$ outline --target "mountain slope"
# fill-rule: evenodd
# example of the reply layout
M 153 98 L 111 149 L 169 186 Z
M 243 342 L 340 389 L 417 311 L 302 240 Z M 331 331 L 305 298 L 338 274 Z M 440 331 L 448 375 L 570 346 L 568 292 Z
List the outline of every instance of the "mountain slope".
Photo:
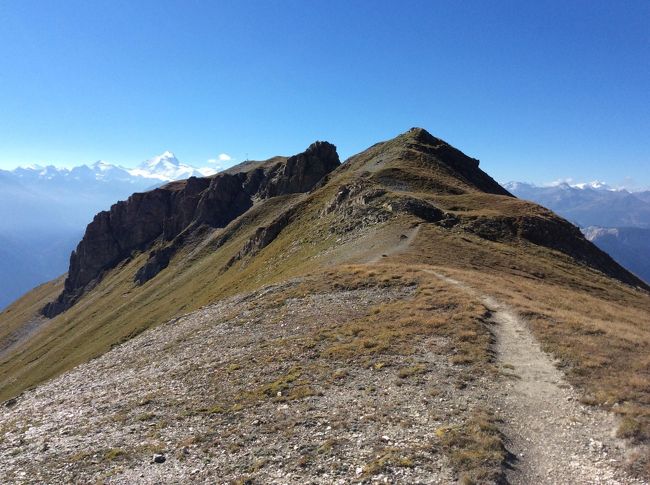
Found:
M 228 447 L 234 459 L 223 466 L 199 466 L 197 480 L 278 478 L 287 466 L 295 480 L 320 477 L 317 482 L 379 477 L 382 473 L 391 481 L 448 480 L 498 481 L 506 475 L 506 454 L 497 418 L 498 390 L 507 382 L 508 362 L 494 357 L 494 305 L 480 296 L 490 294 L 525 317 L 542 346 L 559 360 L 577 394 L 624 416 L 619 433 L 640 445 L 649 440 L 648 397 L 650 334 L 648 287 L 587 241 L 579 230 L 550 211 L 513 197 L 478 167 L 478 162 L 419 128 L 381 143 L 337 166 L 332 146 L 324 143 L 293 157 L 253 162 L 207 180 L 181 181 L 136 197 L 97 217 L 77 248 L 64 289 L 60 280 L 29 294 L 0 314 L 1 335 L 16 335 L 44 312 L 54 317 L 41 323 L 28 339 L 16 341 L 0 360 L 0 396 L 7 398 L 106 353 L 104 357 L 19 398 L 6 422 L 10 439 L 20 441 L 20 428 L 11 427 L 11 419 L 50 400 L 66 400 L 70 389 L 83 389 L 90 376 L 102 376 L 90 391 L 77 394 L 84 401 L 104 405 L 107 424 L 71 417 L 70 434 L 38 470 L 44 481 L 102 479 L 102 470 L 117 474 L 116 483 L 136 481 L 145 468 L 154 481 L 164 469 L 151 469 L 145 462 L 154 450 L 164 451 L 185 480 L 202 457 L 214 459 Z M 130 439 L 124 450 L 118 430 L 130 426 L 143 443 L 143 423 L 152 422 L 153 430 L 142 447 Z M 89 444 L 84 426 L 109 429 L 87 454 L 79 454 Z M 286 431 L 291 450 L 260 436 Z M 266 460 L 257 464 L 238 451 L 254 445 Z M 115 404 L 104 392 L 116 386 L 130 399 Z M 341 430 L 341 440 L 312 431 L 321 427 Z M 39 446 L 39 438 L 24 437 L 23 451 Z M 611 442 L 613 457 L 626 453 L 615 440 Z M 391 412 L 406 431 L 402 434 L 391 424 Z M 345 413 L 355 401 L 359 420 Z M 389 406 L 371 409 L 379 396 Z M 468 286 L 471 293 L 450 282 L 449 277 Z M 143 388 L 132 379 L 147 375 Z M 0 463 L 11 449 L 0 447 Z M 191 436 L 179 432 L 190 427 L 198 431 Z M 388 427 L 386 437 L 376 435 L 382 426 Z M 641 474 L 642 456 L 633 462 Z M 78 402 L 81 415 L 91 408 Z M 153 332 L 143 331 L 168 321 Z

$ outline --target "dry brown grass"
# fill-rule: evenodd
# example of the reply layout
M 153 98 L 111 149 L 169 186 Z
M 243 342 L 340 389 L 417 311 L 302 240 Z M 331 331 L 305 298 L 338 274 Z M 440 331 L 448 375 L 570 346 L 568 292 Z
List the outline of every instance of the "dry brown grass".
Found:
M 384 258 L 387 264 L 427 263 L 486 294 L 490 294 L 510 305 L 526 319 L 545 350 L 558 359 L 569 380 L 582 391 L 584 403 L 601 405 L 621 416 L 619 435 L 639 444 L 650 445 L 650 294 L 634 289 L 576 262 L 562 253 L 521 241 L 511 244 L 484 240 L 469 234 L 459 234 L 424 224 L 412 246 L 401 253 Z M 468 195 L 454 197 L 465 202 L 467 210 L 480 210 L 478 204 L 484 196 Z M 650 476 L 650 463 L 640 457 L 632 466 L 636 470 L 645 467 L 645 474 Z M 455 362 L 462 363 L 466 355 L 453 356 Z M 503 205 L 523 204 L 503 199 Z M 459 340 L 471 338 L 471 334 L 459 334 Z
M 578 264 L 566 255 L 524 242 L 509 244 L 484 240 L 468 234 L 459 235 L 445 229 L 423 225 L 413 245 L 401 253 L 384 258 L 387 264 L 427 263 L 479 290 L 509 304 L 530 322 L 531 327 L 546 351 L 558 358 L 570 381 L 584 392 L 584 402 L 602 405 L 622 416 L 625 430 L 620 433 L 638 442 L 650 443 L 650 294 L 631 288 L 589 268 Z M 452 357 L 455 363 L 471 362 L 471 352 L 462 352 Z M 464 196 L 467 206 L 476 204 L 476 196 Z M 472 338 L 471 333 L 456 335 L 460 341 Z
M 413 268 L 385 265 L 370 268 L 364 265 L 350 265 L 327 270 L 308 277 L 296 286 L 256 302 L 258 310 L 271 309 L 280 315 L 272 323 L 277 326 L 284 320 L 282 307 L 287 300 L 315 295 L 372 288 L 403 288 L 412 294 L 408 297 L 392 300 L 368 307 L 361 315 L 319 327 L 291 338 L 267 343 L 259 349 L 263 357 L 250 355 L 251 361 L 230 362 L 214 375 L 215 383 L 227 379 L 232 384 L 266 359 L 269 364 L 281 362 L 281 370 L 272 377 L 248 385 L 240 391 L 225 390 L 217 401 L 189 413 L 227 414 L 270 400 L 280 402 L 300 399 L 319 394 L 323 383 L 333 384 L 346 379 L 356 366 L 378 370 L 384 369 L 387 355 L 400 359 L 404 364 L 393 371 L 402 379 L 416 378 L 428 370 L 422 363 L 409 361 L 415 349 L 425 338 L 440 337 L 444 343 L 437 351 L 449 356 L 451 363 L 467 366 L 466 380 L 471 380 L 486 372 L 496 373 L 490 350 L 492 336 L 483 322 L 485 309 L 480 303 L 472 301 L 461 291 L 447 286 L 431 275 Z M 456 362 L 457 356 L 462 356 L 462 361 Z
M 584 284 L 550 284 L 543 280 L 493 274 L 451 270 L 447 269 L 448 274 L 467 282 L 481 291 L 491 294 L 513 306 L 529 323 L 531 328 L 542 344 L 543 349 L 558 359 L 570 382 L 582 390 L 582 403 L 602 406 L 621 416 L 618 435 L 638 444 L 650 444 L 650 299 L 647 294 L 603 278 L 592 278 L 588 290 Z
M 349 275 L 335 279 L 334 288 L 355 288 L 373 281 L 378 285 L 417 285 L 413 298 L 384 303 L 371 308 L 366 316 L 320 332 L 316 337 L 318 348 L 323 356 L 333 360 L 362 359 L 366 362 L 376 364 L 377 356 L 383 353 L 397 353 L 408 357 L 418 338 L 434 335 L 449 338 L 447 350 L 453 363 L 469 365 L 468 375 L 488 369 L 492 370 L 490 349 L 491 335 L 483 323 L 485 309 L 481 304 L 470 299 L 460 291 L 451 288 L 430 275 L 399 266 L 381 265 L 372 268 L 351 266 Z M 427 371 L 419 363 L 402 368 L 400 372 L 404 378 Z
M 467 485 L 481 483 L 500 483 L 504 480 L 503 468 L 507 455 L 497 423 L 490 413 L 484 410 L 475 410 L 465 423 L 458 426 L 437 429 L 437 434 L 440 438 L 443 450 L 449 457 L 454 468 L 459 471 L 459 482 Z
M 369 478 L 380 473 L 389 467 L 398 468 L 406 468 L 413 467 L 415 464 L 413 459 L 407 454 L 405 454 L 405 450 L 398 448 L 394 448 L 388 447 L 381 451 L 378 458 L 368 463 L 363 469 L 361 480 Z

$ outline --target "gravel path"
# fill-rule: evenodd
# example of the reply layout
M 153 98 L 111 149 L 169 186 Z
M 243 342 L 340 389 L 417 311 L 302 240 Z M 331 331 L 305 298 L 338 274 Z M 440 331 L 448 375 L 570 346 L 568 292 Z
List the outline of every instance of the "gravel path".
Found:
M 616 425 L 614 416 L 597 408 L 582 405 L 578 400 L 579 395 L 565 380 L 562 372 L 555 367 L 551 358 L 545 354 L 523 320 L 512 309 L 488 296 L 477 295 L 473 289 L 461 282 L 435 272 L 431 272 L 448 283 L 464 288 L 467 292 L 480 297 L 490 312 L 495 336 L 497 357 L 507 378 L 495 391 L 495 413 L 502 423 L 502 431 L 506 437 L 506 445 L 513 458 L 507 473 L 507 481 L 512 484 L 635 484 L 647 483 L 629 477 L 620 468 L 625 456 L 624 444 L 613 436 Z

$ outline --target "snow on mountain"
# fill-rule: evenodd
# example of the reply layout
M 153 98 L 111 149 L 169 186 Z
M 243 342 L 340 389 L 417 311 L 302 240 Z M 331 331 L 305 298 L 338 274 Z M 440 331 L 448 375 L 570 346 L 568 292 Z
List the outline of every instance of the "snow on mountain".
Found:
M 134 169 L 130 169 L 129 173 L 134 176 L 156 179 L 163 181 L 167 181 L 183 179 L 193 176 L 199 177 L 212 175 L 218 172 L 210 167 L 198 168 L 180 163 L 172 151 L 165 151 L 162 154 L 144 162 Z
M 508 190 L 524 190 L 535 189 L 558 188 L 567 190 L 572 189 L 606 191 L 626 191 L 626 189 L 613 187 L 602 181 L 595 180 L 590 182 L 586 182 L 574 183 L 570 180 L 558 180 L 544 185 L 540 185 L 524 182 L 513 181 L 502 184 L 502 186 Z
M 126 200 L 132 193 L 145 191 L 169 181 L 195 176 L 208 176 L 217 172 L 212 168 L 197 168 L 180 163 L 173 153 L 166 152 L 145 162 L 135 169 L 127 168 L 100 160 L 93 163 L 72 168 L 56 167 L 52 165 L 34 164 L 9 171 L 0 169 L 0 264 L 0 309 L 32 287 L 65 272 L 69 261 L 69 255 L 83 233 L 85 227 L 97 212 L 108 209 L 119 200 Z M 18 272 L 23 278 L 16 279 Z
M 611 187 L 607 184 L 603 182 L 599 181 L 594 181 L 587 183 L 580 183 L 571 185 L 571 187 L 582 189 L 607 190 L 611 191 L 620 190 Z
M 587 183 L 572 183 L 564 181 L 543 186 L 520 182 L 509 182 L 502 186 L 518 197 L 536 202 L 552 210 L 581 227 L 593 226 L 606 227 L 627 227 L 650 228 L 650 197 L 647 192 L 631 192 L 623 188 L 613 188 L 605 183 L 598 181 Z
M 90 165 L 81 165 L 71 169 L 65 168 L 59 168 L 52 165 L 45 166 L 33 164 L 15 169 L 9 172 L 23 180 L 41 181 L 48 180 L 65 180 L 88 181 L 92 179 L 107 182 L 115 181 L 137 183 L 147 179 L 147 184 L 151 185 L 156 183 L 184 179 L 193 176 L 201 177 L 216 174 L 216 170 L 210 167 L 197 168 L 180 162 L 172 151 L 166 151 L 161 154 L 146 161 L 135 168 L 127 168 L 100 160 Z

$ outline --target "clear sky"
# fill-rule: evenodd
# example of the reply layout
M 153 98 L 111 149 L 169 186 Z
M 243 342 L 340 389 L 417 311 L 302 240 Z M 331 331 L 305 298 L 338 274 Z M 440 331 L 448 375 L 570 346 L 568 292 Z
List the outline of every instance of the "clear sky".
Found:
M 650 187 L 650 0 L 518 1 L 377 1 L 287 1 L 3 0 L 0 4 L 0 169 L 31 163 L 74 165 L 100 159 L 131 166 L 169 148 L 184 162 L 200 165 L 224 152 L 238 160 L 299 152 L 316 139 L 330 140 L 345 158 L 380 140 L 390 138 L 414 126 L 421 126 L 482 161 L 482 167 L 499 180 L 545 182 L 564 177 Z

